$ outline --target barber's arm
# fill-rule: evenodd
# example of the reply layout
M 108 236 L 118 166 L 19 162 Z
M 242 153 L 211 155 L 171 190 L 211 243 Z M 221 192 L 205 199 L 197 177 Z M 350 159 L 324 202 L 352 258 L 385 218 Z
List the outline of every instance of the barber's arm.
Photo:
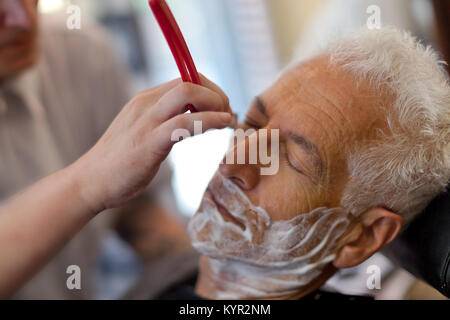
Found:
M 118 207 L 141 194 L 157 172 L 160 164 L 165 159 L 175 142 L 171 138 L 173 131 L 177 129 L 187 129 L 192 135 L 194 130 L 194 121 L 202 121 L 203 130 L 214 128 L 224 128 L 232 122 L 231 112 L 227 98 L 219 88 L 205 78 L 201 78 L 204 86 L 182 83 L 178 79 L 141 93 L 131 100 L 122 110 L 95 146 L 72 165 L 41 180 L 6 203 L 0 210 L 0 298 L 8 297 L 31 277 L 54 255 L 92 218 L 98 213 L 108 208 Z M 199 112 L 185 115 L 185 106 L 190 103 L 194 105 Z

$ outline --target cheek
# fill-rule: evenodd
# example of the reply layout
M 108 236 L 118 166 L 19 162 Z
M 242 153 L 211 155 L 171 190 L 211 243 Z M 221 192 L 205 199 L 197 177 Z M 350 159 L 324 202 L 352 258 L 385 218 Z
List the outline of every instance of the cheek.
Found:
M 350 178 L 350 175 L 347 168 L 347 162 L 344 160 L 340 161 L 336 161 L 336 165 L 331 168 L 328 172 L 328 186 L 324 192 L 324 206 L 331 207 L 338 207 L 342 206 L 341 200 Z
M 309 212 L 318 207 L 323 206 L 324 202 L 322 195 L 318 193 L 317 188 L 306 181 L 306 178 L 302 177 L 288 168 L 282 168 L 280 165 L 280 170 L 278 174 L 274 176 L 269 176 L 263 179 L 258 188 L 258 196 L 259 200 L 258 205 L 267 211 L 272 221 L 276 221 L 289 220 L 299 215 L 300 213 Z

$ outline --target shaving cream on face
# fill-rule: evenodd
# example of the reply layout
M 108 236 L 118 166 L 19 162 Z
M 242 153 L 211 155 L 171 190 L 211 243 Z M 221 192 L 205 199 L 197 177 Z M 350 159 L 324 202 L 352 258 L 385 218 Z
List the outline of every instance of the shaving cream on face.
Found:
M 210 199 L 206 196 L 199 210 L 190 221 L 188 229 L 192 244 L 199 252 L 209 257 L 213 276 L 220 285 L 220 291 L 216 293 L 216 299 L 233 299 L 260 298 L 293 294 L 321 274 L 324 267 L 334 259 L 336 241 L 345 231 L 350 222 L 349 214 L 340 208 L 317 208 L 310 212 L 299 215 L 290 220 L 271 222 L 269 215 L 263 208 L 253 205 L 241 189 L 231 181 L 219 174 L 211 181 L 210 188 L 214 194 L 214 199 Z M 224 208 L 245 227 L 223 219 L 216 203 Z

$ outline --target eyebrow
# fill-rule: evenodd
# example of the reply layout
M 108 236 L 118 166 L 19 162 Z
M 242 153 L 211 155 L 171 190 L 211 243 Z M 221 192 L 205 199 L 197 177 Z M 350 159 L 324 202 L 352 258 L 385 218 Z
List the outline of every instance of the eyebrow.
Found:
M 306 138 L 289 131 L 288 133 L 288 137 L 305 151 L 309 155 L 311 156 L 312 163 L 314 167 L 315 173 L 320 180 L 323 176 L 324 170 L 324 162 L 323 162 L 318 149 L 315 144 L 310 141 Z

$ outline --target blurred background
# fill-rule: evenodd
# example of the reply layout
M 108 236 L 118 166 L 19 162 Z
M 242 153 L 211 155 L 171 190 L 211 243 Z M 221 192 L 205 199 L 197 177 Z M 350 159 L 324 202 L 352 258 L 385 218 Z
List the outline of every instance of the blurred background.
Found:
M 242 118 L 252 98 L 273 82 L 284 68 L 294 61 L 304 58 L 324 47 L 331 40 L 365 26 L 373 11 L 368 10 L 369 6 L 378 6 L 382 26 L 391 25 L 408 30 L 428 44 L 432 44 L 445 55 L 448 44 L 448 31 L 440 34 L 438 26 L 445 26 L 447 22 L 439 20 L 435 14 L 448 1 L 413 0 L 223 0 L 167 0 L 181 28 L 198 70 L 220 86 L 230 98 L 232 108 Z M 66 14 L 67 5 L 74 4 L 81 7 L 82 24 L 100 24 L 106 29 L 118 53 L 127 62 L 132 73 L 133 89 L 134 93 L 180 76 L 160 30 L 145 0 L 40 0 L 40 11 L 44 14 Z M 207 185 L 226 149 L 231 132 L 227 130 L 220 130 L 178 143 L 169 157 L 174 173 L 172 181 L 180 210 L 188 216 L 193 214 Z M 351 293 L 365 293 L 365 280 L 356 285 L 350 280 L 360 271 L 348 269 L 328 285 L 342 287 Z M 388 294 L 387 298 L 404 296 L 403 287 L 410 287 L 416 280 L 404 271 L 391 278 L 404 285 L 393 285 L 397 289 Z M 394 268 L 387 259 L 380 255 L 376 259 L 386 273 L 392 274 Z

